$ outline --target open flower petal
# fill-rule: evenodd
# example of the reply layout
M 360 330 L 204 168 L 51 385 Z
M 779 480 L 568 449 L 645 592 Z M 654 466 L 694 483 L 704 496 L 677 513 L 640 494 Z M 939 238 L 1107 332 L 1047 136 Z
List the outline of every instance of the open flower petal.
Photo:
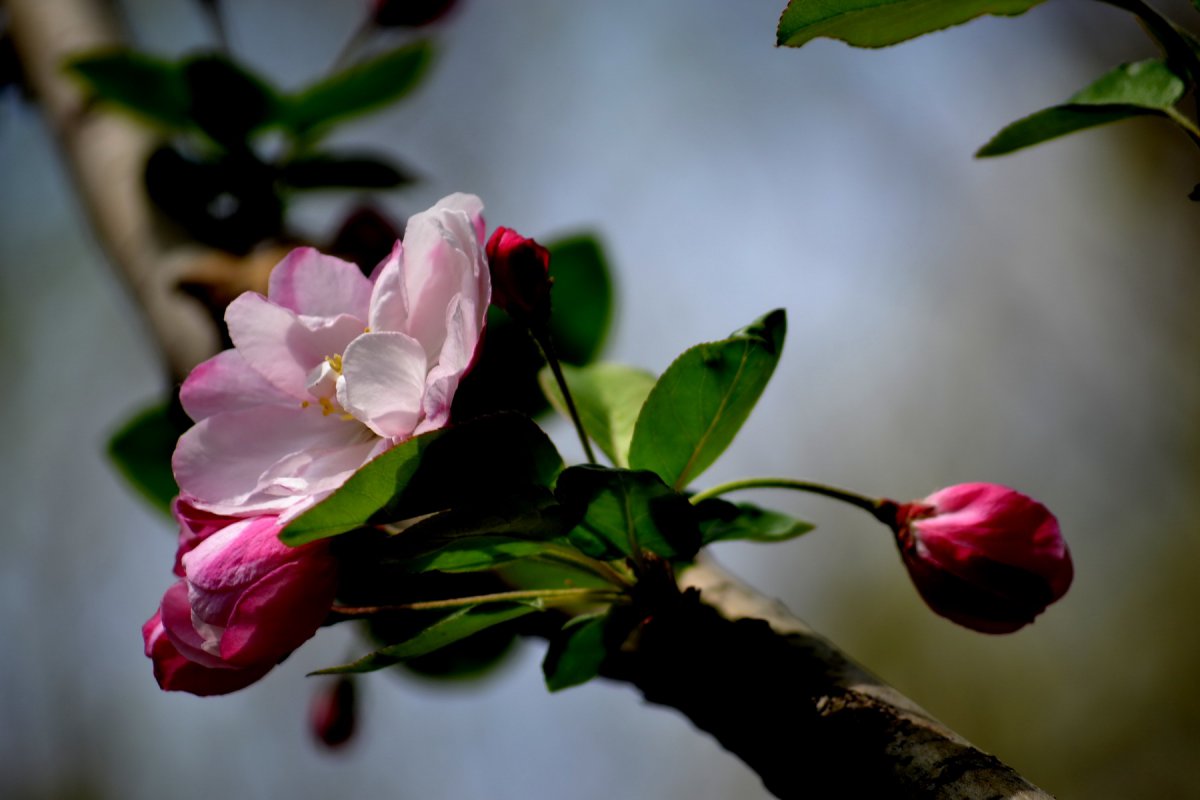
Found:
M 346 350 L 342 361 L 344 382 L 339 385 L 339 398 L 346 410 L 382 437 L 410 437 L 421 420 L 427 373 L 425 352 L 420 343 L 405 334 L 396 332 L 383 332 L 360 335 Z
M 312 248 L 298 248 L 290 252 L 273 270 L 269 278 L 268 298 L 271 302 L 306 316 L 334 316 L 346 314 L 365 320 L 367 316 L 372 290 L 371 282 L 356 265 L 321 253 Z
M 184 382 L 180 390 L 180 399 L 185 411 L 196 422 L 219 413 L 275 404 L 293 405 L 296 400 L 269 381 L 251 367 L 237 350 L 231 349 L 222 352 L 195 367 Z

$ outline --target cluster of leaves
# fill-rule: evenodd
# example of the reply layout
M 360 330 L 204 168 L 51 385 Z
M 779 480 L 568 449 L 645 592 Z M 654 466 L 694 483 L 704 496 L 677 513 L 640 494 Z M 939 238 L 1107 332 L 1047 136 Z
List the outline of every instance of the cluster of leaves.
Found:
M 1179 106 L 1185 96 L 1200 87 L 1200 39 L 1139 0 L 1102 0 L 1135 15 L 1159 49 L 1163 57 L 1118 66 L 1064 102 L 1035 113 L 1005 127 L 975 154 L 979 157 L 999 156 L 1087 128 L 1136 117 L 1157 116 L 1173 122 L 1200 147 L 1200 119 L 1188 116 Z M 984 15 L 1016 16 L 1039 4 L 1044 0 L 791 0 L 780 18 L 777 33 L 778 45 L 798 47 L 817 37 L 835 38 L 857 47 L 884 47 L 965 22 Z M 1191 197 L 1200 201 L 1200 185 Z
M 281 535 L 292 545 L 343 536 L 339 552 L 346 563 L 362 560 L 378 573 L 380 584 L 401 585 L 424 574 L 499 572 L 507 577 L 510 590 L 472 598 L 398 605 L 396 612 L 421 615 L 406 635 L 353 662 L 323 672 L 339 673 L 372 671 L 430 653 L 488 629 L 552 607 L 571 611 L 555 635 L 545 664 L 548 686 L 557 690 L 596 676 L 609 651 L 631 633 L 610 607 L 634 600 L 637 583 L 653 571 L 689 564 L 703 545 L 732 538 L 775 542 L 807 532 L 809 524 L 750 505 L 711 499 L 693 505 L 686 489 L 726 449 L 758 400 L 780 357 L 786 325 L 783 311 L 775 311 L 725 339 L 693 347 L 680 356 L 659 378 L 633 368 L 601 363 L 568 369 L 568 381 L 590 435 L 613 464 L 566 466 L 548 438 L 527 415 L 508 412 L 485 415 L 404 442 L 366 465 L 330 497 L 293 521 Z M 562 392 L 543 374 L 542 381 L 555 405 L 562 405 Z M 380 592 L 359 582 L 355 590 L 377 600 Z
M 431 44 L 419 40 L 343 68 L 297 91 L 285 92 L 224 54 L 202 54 L 171 61 L 128 49 L 91 53 L 74 59 L 66 66 L 86 87 L 95 101 L 131 113 L 160 131 L 167 140 L 149 157 L 144 174 L 148 193 L 157 206 L 195 240 L 235 253 L 244 253 L 261 241 L 283 235 L 286 199 L 295 191 L 336 188 L 390 189 L 413 181 L 412 173 L 379 154 L 325 149 L 320 141 L 341 123 L 382 108 L 407 95 L 419 82 L 433 57 Z

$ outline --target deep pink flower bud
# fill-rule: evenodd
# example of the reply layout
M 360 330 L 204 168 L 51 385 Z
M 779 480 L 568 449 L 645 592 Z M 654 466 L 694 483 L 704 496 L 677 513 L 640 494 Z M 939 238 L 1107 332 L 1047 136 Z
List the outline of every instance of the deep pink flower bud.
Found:
M 384 27 L 419 27 L 436 21 L 449 11 L 455 4 L 455 0 L 372 0 L 372 18 L 375 24 Z
M 322 687 L 314 697 L 310 717 L 313 733 L 319 741 L 329 748 L 337 748 L 345 744 L 353 735 L 356 725 L 357 700 L 354 680 L 349 676 L 344 675 Z
M 515 318 L 524 322 L 544 323 L 550 314 L 550 295 L 552 280 L 549 275 L 550 252 L 533 239 L 524 237 L 510 229 L 500 226 L 493 233 L 486 246 L 492 280 L 492 301 Z
M 893 527 L 904 563 L 919 593 L 934 612 L 964 626 L 984 633 L 1007 633 L 1020 629 L 1067 592 L 1073 577 L 1072 560 L 1056 519 L 1044 505 L 1014 490 L 994 484 L 970 483 L 947 487 L 918 502 L 893 506 L 895 513 Z
M 336 588 L 336 563 L 323 542 L 291 548 L 279 541 L 279 518 L 269 515 L 219 521 L 211 515 L 200 515 L 182 498 L 174 507 L 181 524 L 180 561 L 183 578 L 166 591 L 159 611 L 142 627 L 147 655 L 154 661 L 156 677 L 163 688 L 202 694 L 222 694 L 241 688 L 258 679 L 315 633 L 329 612 Z

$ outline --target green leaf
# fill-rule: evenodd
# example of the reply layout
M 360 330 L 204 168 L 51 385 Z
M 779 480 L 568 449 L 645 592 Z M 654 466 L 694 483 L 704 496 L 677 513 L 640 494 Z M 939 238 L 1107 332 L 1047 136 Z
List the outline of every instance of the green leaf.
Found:
M 589 364 L 600 352 L 612 318 L 613 290 L 610 273 L 602 247 L 594 236 L 583 234 L 550 243 L 547 247 L 551 254 L 550 274 L 554 282 L 552 292 L 552 313 L 549 326 L 555 349 L 561 361 L 576 365 Z
M 638 549 L 648 550 L 668 559 L 692 559 L 700 544 L 694 510 L 686 498 L 667 487 L 658 475 L 647 471 L 633 471 L 585 465 L 568 468 L 559 477 L 556 492 L 563 505 L 586 509 L 581 524 L 570 533 L 571 542 L 591 557 L 607 560 L 640 556 Z
M 786 331 L 786 314 L 780 308 L 724 340 L 692 347 L 673 362 L 652 389 L 637 420 L 629 455 L 630 467 L 654 471 L 677 490 L 684 488 L 714 462 L 730 443 L 752 410 L 773 372 L 780 356 Z
M 612 363 L 601 363 L 578 368 L 564 365 L 563 371 L 583 425 L 590 437 L 617 467 L 628 467 L 628 455 L 637 418 L 646 399 L 656 380 L 652 374 L 640 369 Z M 564 417 L 569 417 L 564 398 L 551 370 L 545 367 L 539 375 L 539 383 L 550 402 Z
M 436 571 L 453 573 L 472 572 L 488 570 L 514 560 L 536 556 L 546 551 L 546 545 L 542 541 L 483 535 L 451 540 L 435 551 L 403 561 L 400 567 L 413 572 Z
M 171 418 L 167 404 L 161 403 L 143 409 L 124 422 L 108 442 L 107 453 L 121 474 L 150 504 L 169 515 L 171 502 L 179 492 L 171 467 L 171 458 L 181 431 Z
M 1120 66 L 1108 73 L 1061 105 L 1045 109 L 1011 124 L 1004 128 L 976 153 L 977 157 L 998 156 L 1077 131 L 1133 117 L 1152 115 L 1166 116 L 1184 94 L 1187 86 L 1161 60 L 1148 60 Z
M 265 81 L 223 55 L 207 54 L 190 58 L 183 62 L 181 70 L 188 93 L 188 112 L 190 120 L 216 142 L 230 149 L 246 149 L 250 133 L 277 121 L 280 113 L 280 100 L 272 87 Z
M 346 155 L 318 153 L 291 160 L 281 168 L 280 179 L 291 187 L 299 189 L 316 189 L 333 187 L 356 188 L 389 189 L 415 181 L 412 174 L 397 167 L 383 158 L 370 155 Z
M 317 129 L 330 126 L 346 119 L 376 110 L 404 96 L 417 85 L 432 59 L 433 49 L 429 42 L 418 41 L 357 64 L 324 79 L 284 99 L 283 123 L 298 137 L 310 137 Z
M 561 458 L 546 435 L 529 419 L 515 414 L 499 414 L 417 436 L 395 447 L 364 465 L 329 497 L 292 521 L 279 536 L 284 543 L 294 546 L 343 533 L 359 527 L 401 521 L 457 509 L 485 508 L 490 501 L 500 504 L 505 497 L 526 491 L 535 486 L 549 487 L 562 467 Z
M 1043 0 L 791 0 L 780 18 L 777 33 L 777 45 L 798 47 L 817 37 L 827 37 L 841 40 L 856 47 L 883 47 L 966 22 L 982 15 L 1016 16 L 1039 4 Z
M 748 503 L 735 504 L 719 499 L 710 499 L 697 504 L 696 509 L 703 546 L 717 541 L 744 540 L 759 542 L 779 542 L 797 537 L 814 529 L 813 525 L 785 514 L 760 508 Z
M 511 602 L 473 605 L 461 608 L 440 619 L 405 641 L 382 648 L 353 662 L 344 665 L 323 669 L 309 674 L 336 674 L 369 672 L 388 667 L 405 660 L 425 655 L 491 627 L 543 609 L 543 605 L 539 601 L 528 602 Z
M 181 130 L 191 127 L 189 91 L 180 66 L 173 62 L 125 49 L 119 49 L 82 55 L 67 62 L 66 69 L 82 79 L 97 99 L 118 106 L 170 131 Z
M 605 636 L 608 614 L 596 614 L 576 617 L 567 622 L 562 629 L 551 641 L 542 665 L 547 687 L 551 693 L 584 683 L 599 675 L 601 666 L 607 655 Z

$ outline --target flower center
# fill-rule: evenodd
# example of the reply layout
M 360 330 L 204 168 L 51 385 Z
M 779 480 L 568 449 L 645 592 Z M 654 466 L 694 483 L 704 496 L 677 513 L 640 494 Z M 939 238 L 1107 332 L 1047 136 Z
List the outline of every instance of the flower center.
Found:
M 306 379 L 306 387 L 308 391 L 317 401 L 324 416 L 338 414 L 342 420 L 350 420 L 355 418 L 350 414 L 346 413 L 336 398 L 337 385 L 342 376 L 342 354 L 335 354 L 326 357 L 321 363 L 310 371 Z M 303 401 L 301 406 L 306 408 L 311 404 L 307 401 Z

